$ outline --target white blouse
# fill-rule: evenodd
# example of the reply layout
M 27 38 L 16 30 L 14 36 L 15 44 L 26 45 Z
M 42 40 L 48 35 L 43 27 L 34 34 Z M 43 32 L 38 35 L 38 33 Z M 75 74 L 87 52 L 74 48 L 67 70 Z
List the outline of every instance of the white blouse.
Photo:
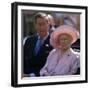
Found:
M 41 69 L 40 74 L 42 76 L 47 76 L 62 75 L 71 75 L 75 73 L 76 73 L 78 67 L 80 67 L 80 53 L 76 52 L 71 49 L 70 48 L 67 52 L 66 51 L 62 57 L 60 53 L 60 50 L 57 49 L 53 49 L 50 53 L 48 57 L 47 56 L 47 61 L 44 67 Z

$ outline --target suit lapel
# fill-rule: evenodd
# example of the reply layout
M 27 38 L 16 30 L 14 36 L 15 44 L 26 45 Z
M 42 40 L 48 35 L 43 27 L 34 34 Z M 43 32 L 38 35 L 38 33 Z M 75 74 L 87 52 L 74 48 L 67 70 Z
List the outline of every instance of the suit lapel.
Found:
M 50 36 L 48 36 L 42 45 L 38 53 L 38 54 L 43 50 L 49 45 L 49 40 Z

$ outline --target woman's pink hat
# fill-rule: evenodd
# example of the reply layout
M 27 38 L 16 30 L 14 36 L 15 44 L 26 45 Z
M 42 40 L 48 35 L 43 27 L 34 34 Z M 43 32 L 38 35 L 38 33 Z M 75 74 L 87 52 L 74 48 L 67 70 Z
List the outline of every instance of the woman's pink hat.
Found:
M 58 43 L 56 42 L 58 38 L 59 38 L 61 34 L 67 34 L 71 36 L 73 40 L 72 41 L 71 43 L 73 44 L 77 39 L 79 36 L 78 29 L 77 31 L 74 27 L 67 25 L 61 25 L 63 26 L 58 26 L 60 27 L 56 28 L 56 30 L 52 32 L 50 39 L 50 44 L 54 47 L 58 47 Z

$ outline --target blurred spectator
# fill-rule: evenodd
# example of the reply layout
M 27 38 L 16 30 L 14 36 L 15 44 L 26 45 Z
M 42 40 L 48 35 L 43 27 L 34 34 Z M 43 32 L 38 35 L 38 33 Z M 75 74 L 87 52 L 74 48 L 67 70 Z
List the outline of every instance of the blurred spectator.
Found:
M 80 30 L 80 14 L 65 14 L 64 17 L 64 24 L 69 25 L 75 27 L 79 32 Z
M 60 13 L 53 13 L 52 16 L 54 17 L 55 27 L 56 28 L 59 26 L 64 24 L 64 14 Z
M 50 33 L 54 31 L 55 29 L 54 25 L 55 27 L 55 22 L 53 16 L 50 14 L 46 15 L 48 16 L 49 26 L 50 24 L 50 30 L 49 28 L 50 32 Z

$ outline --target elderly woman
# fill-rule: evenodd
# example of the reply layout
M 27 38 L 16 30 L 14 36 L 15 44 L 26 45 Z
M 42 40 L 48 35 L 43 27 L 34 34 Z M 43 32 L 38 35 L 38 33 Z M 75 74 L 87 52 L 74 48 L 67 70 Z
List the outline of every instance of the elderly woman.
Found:
M 80 55 L 79 53 L 72 50 L 70 46 L 76 41 L 78 37 L 78 33 L 76 29 L 70 26 L 66 25 L 63 25 L 59 27 L 51 34 L 50 42 L 51 44 L 54 48 L 50 53 L 47 59 L 47 61 L 44 67 L 41 69 L 40 74 L 42 76 L 48 76 L 63 75 L 72 75 L 76 73 L 78 68 L 79 66 L 80 68 Z

